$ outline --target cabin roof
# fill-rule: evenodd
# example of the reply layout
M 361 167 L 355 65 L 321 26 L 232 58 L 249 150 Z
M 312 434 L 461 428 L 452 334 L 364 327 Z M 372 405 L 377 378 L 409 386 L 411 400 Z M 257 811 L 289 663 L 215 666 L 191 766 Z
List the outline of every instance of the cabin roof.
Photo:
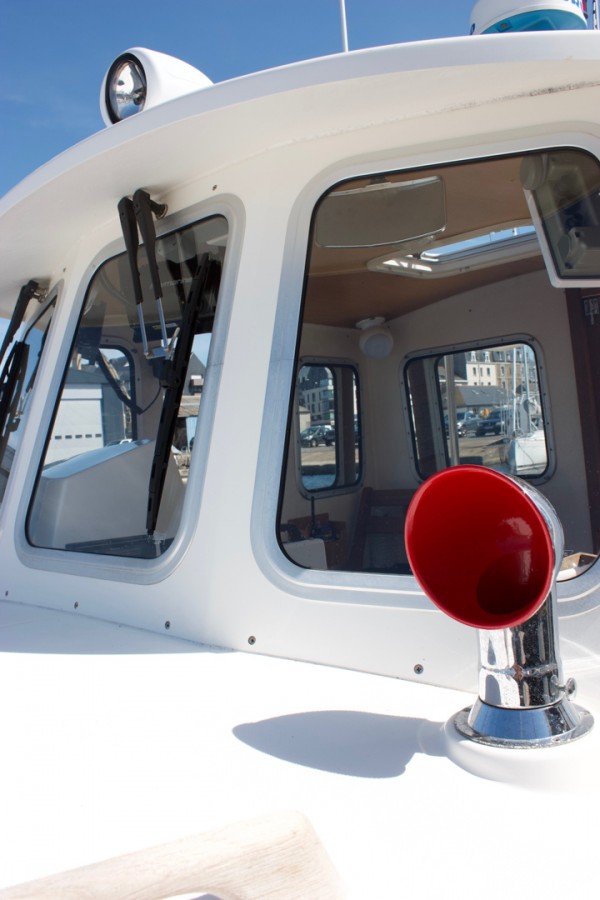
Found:
M 499 116 L 489 114 L 490 104 L 535 100 L 535 116 L 548 114 L 571 121 L 574 94 L 595 87 L 600 80 L 600 32 L 562 32 L 450 39 L 362 50 L 295 64 L 217 84 L 153 108 L 94 135 L 49 162 L 20 183 L 0 201 L 0 265 L 4 274 L 0 310 L 11 310 L 20 286 L 30 278 L 57 281 L 77 242 L 107 225 L 119 237 L 116 205 L 120 197 L 141 186 L 166 199 L 175 188 L 196 178 L 213 179 L 227 168 L 267 153 L 283 152 L 300 144 L 342 138 L 348 156 L 351 151 L 350 135 L 369 131 L 379 143 L 379 151 L 423 138 L 434 123 L 440 140 L 454 141 L 457 137 L 445 116 L 456 112 L 455 123 L 464 135 L 464 112 L 474 122 L 475 110 L 485 110 L 485 121 L 477 127 L 497 131 Z M 341 159 L 339 145 L 333 157 L 314 155 L 316 171 L 322 171 L 334 159 Z M 530 102 L 525 113 L 518 111 L 524 128 L 534 116 Z M 550 98 L 554 112 L 546 113 L 540 98 Z

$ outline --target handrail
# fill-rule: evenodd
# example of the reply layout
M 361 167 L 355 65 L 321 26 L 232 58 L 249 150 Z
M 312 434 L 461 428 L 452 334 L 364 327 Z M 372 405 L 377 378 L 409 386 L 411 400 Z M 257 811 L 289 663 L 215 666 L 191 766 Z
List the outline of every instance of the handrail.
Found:
M 96 863 L 0 891 L 0 900 L 103 900 L 154 900 L 192 892 L 217 894 L 223 900 L 324 900 L 340 900 L 343 896 L 340 879 L 310 822 L 299 812 L 287 811 L 262 816 L 201 834 Z

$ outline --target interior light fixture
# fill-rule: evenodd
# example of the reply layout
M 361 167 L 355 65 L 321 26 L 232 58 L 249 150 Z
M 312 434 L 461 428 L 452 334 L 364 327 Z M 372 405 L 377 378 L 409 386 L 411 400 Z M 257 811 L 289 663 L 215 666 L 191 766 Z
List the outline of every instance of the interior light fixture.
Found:
M 384 327 L 385 318 L 381 317 L 371 317 L 358 321 L 355 326 L 362 331 L 359 340 L 359 347 L 364 356 L 370 359 L 382 359 L 388 356 L 393 348 L 393 338 L 389 328 Z
M 418 253 L 409 253 L 381 256 L 368 262 L 369 270 L 391 274 L 421 278 L 437 278 L 489 267 L 506 262 L 534 257 L 541 252 L 534 226 L 507 227 L 481 235 L 461 235 L 434 245 Z

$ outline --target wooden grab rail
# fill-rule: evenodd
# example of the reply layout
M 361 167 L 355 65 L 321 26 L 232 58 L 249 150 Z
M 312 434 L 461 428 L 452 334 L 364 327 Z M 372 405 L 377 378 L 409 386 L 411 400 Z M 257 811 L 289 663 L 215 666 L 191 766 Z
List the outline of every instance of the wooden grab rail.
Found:
M 343 895 L 339 878 L 310 822 L 298 812 L 284 812 L 262 816 L 208 832 L 111 859 L 1 890 L 0 900 L 133 900 L 154 900 L 192 892 L 215 894 L 222 900 L 321 900 L 341 900 Z

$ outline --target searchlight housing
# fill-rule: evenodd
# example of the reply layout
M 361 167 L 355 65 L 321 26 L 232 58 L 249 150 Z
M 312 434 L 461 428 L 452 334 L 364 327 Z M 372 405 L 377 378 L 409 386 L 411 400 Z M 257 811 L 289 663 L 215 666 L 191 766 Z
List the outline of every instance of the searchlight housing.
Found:
M 587 0 L 533 0 L 517 3 L 505 0 L 479 0 L 472 9 L 470 34 L 486 34 L 531 31 L 576 30 L 587 29 Z
M 146 109 L 195 91 L 212 85 L 212 81 L 198 69 L 178 59 L 162 53 L 142 48 L 132 48 L 119 55 L 112 63 L 103 79 L 100 95 L 100 108 L 105 125 L 111 125 L 130 117 Z

